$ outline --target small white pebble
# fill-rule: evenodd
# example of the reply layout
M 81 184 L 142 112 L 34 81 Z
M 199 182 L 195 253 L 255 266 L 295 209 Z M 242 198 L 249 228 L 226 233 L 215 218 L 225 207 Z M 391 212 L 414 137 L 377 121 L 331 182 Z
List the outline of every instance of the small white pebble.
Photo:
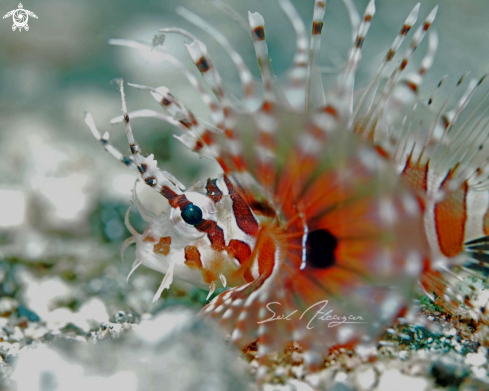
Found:
M 395 369 L 391 369 L 382 374 L 376 391 L 423 391 L 427 390 L 428 385 L 426 380 L 422 378 L 418 377 L 412 377 L 401 374 L 399 370 Z
M 484 365 L 487 361 L 487 359 L 483 354 L 479 353 L 469 353 L 466 358 L 465 361 L 466 364 L 476 366 L 480 366 Z
M 409 356 L 409 352 L 407 351 L 400 351 L 398 355 L 399 359 L 404 360 L 406 360 Z
M 444 330 L 444 335 L 447 336 L 455 336 L 457 334 L 457 330 L 454 328 L 452 328 L 448 330 Z
M 487 375 L 487 372 L 485 368 L 478 367 L 474 367 L 473 366 L 472 371 L 476 377 L 483 379 L 485 379 Z
M 292 390 L 299 391 L 314 391 L 314 390 L 311 386 L 306 383 L 303 382 L 296 379 L 290 379 L 287 381 L 287 385 L 290 385 Z
M 292 352 L 291 356 L 293 363 L 300 363 L 302 359 L 302 354 L 296 351 Z
M 285 367 L 281 366 L 277 366 L 275 369 L 274 374 L 275 376 L 280 377 L 285 376 L 287 373 L 287 371 Z
M 314 387 L 318 388 L 321 382 L 321 379 L 319 375 L 315 373 L 308 375 L 305 377 L 306 381 Z
M 268 384 L 264 384 L 262 390 L 265 391 L 291 391 L 291 389 L 290 387 L 286 385 L 274 384 L 270 384 L 266 383 Z
M 480 346 L 477 351 L 480 355 L 481 354 L 486 357 L 488 356 L 488 349 L 486 347 L 482 346 Z
M 318 388 L 320 383 L 321 385 L 322 383 L 323 387 L 332 383 L 333 383 L 333 379 L 336 371 L 336 369 L 332 367 L 325 369 L 317 373 L 318 381 Z M 310 382 L 312 384 L 313 384 L 311 380 Z M 308 377 L 310 376 L 309 374 Z
M 357 389 L 361 391 L 366 391 L 371 389 L 374 385 L 376 381 L 376 374 L 373 368 L 366 368 L 368 369 L 357 372 L 355 378 L 355 384 Z
M 335 382 L 344 382 L 347 378 L 347 374 L 344 372 L 339 371 L 335 376 L 334 379 Z
M 303 377 L 305 372 L 303 364 L 299 366 L 292 366 L 290 371 L 291 371 L 294 376 L 294 377 L 298 378 L 302 378 Z

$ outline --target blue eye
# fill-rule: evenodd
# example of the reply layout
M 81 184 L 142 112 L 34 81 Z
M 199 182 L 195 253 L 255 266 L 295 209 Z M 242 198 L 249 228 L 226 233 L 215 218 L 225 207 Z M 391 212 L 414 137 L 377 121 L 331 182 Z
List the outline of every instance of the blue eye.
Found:
M 191 203 L 187 205 L 181 210 L 181 216 L 184 221 L 188 224 L 192 225 L 196 225 L 200 223 L 202 220 L 203 214 L 201 209 L 197 206 L 192 203 Z

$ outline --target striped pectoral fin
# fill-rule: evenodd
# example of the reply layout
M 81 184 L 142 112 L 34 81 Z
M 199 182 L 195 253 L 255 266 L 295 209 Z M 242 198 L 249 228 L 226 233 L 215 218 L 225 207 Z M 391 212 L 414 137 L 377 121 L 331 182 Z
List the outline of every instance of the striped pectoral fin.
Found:
M 240 263 L 240 268 L 233 273 L 233 279 L 243 276 L 248 283 L 256 279 L 251 274 L 252 267 L 256 261 L 258 265 L 259 276 L 268 276 L 273 269 L 276 245 L 273 239 L 266 233 L 266 229 L 262 228 L 258 234 L 258 238 L 253 250 L 245 243 L 238 240 L 231 240 L 228 246 L 228 251 L 231 251 Z
M 277 246 L 274 240 L 270 237 L 267 237 L 260 243 L 260 247 L 258 256 L 258 260 L 259 274 L 262 275 L 270 275 L 272 271 L 275 261 L 275 254 L 277 250 Z
M 484 236 L 471 241 L 464 243 L 464 249 L 479 266 L 489 267 L 489 235 Z
M 243 348 L 258 338 L 265 346 L 267 337 L 259 334 L 266 331 L 265 327 L 259 328 L 259 323 L 261 319 L 271 314 L 260 310 L 270 301 L 275 301 L 270 298 L 271 285 L 269 282 L 274 269 L 277 246 L 274 239 L 267 230 L 262 228 L 255 247 L 242 267 L 249 268 L 248 262 L 256 260 L 259 266 L 260 274 L 256 279 L 243 285 L 233 287 L 217 296 L 202 311 L 202 315 L 215 319 L 230 335 L 232 340 Z M 239 244 L 238 241 L 232 241 L 229 246 L 235 248 L 238 256 L 240 251 L 244 251 L 244 246 Z M 261 351 L 265 351 L 262 346 Z
M 439 271 L 434 271 L 430 269 L 424 271 L 420 278 L 420 284 L 423 289 L 431 296 L 432 292 L 433 293 L 440 297 L 443 297 L 445 292 L 446 286 L 443 282 L 443 278 Z
M 280 287 L 278 281 L 279 277 L 272 277 L 275 264 L 275 258 L 280 252 L 278 244 L 273 237 L 263 234 L 259 241 L 258 264 L 259 273 L 261 278 L 267 278 L 260 291 L 260 296 L 255 305 L 258 309 L 257 318 L 248 323 L 248 327 L 257 327 L 257 357 L 259 365 L 257 373 L 257 380 L 262 381 L 269 369 L 270 353 L 274 352 L 291 342 L 291 333 L 287 330 L 283 328 L 289 325 L 276 322 L 267 322 L 272 314 L 267 309 L 271 302 L 276 302 L 276 292 Z
M 465 240 L 465 227 L 467 219 L 467 205 L 466 205 L 468 190 L 468 186 L 465 182 L 459 189 L 448 194 L 443 201 L 436 204 L 434 208 L 435 225 L 437 234 L 440 251 L 446 256 L 450 257 L 455 256 L 461 252 L 463 248 L 463 244 Z

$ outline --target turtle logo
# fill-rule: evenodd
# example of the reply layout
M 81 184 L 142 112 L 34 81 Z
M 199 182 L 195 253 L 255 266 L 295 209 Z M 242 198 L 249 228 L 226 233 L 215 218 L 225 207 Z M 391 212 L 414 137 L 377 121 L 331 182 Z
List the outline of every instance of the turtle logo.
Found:
M 38 17 L 33 12 L 24 9 L 22 3 L 19 3 L 18 8 L 9 12 L 3 16 L 3 20 L 4 19 L 10 16 L 13 16 L 13 21 L 12 30 L 14 31 L 18 28 L 20 32 L 24 27 L 25 31 L 29 31 L 29 26 L 27 23 L 29 15 L 37 19 Z

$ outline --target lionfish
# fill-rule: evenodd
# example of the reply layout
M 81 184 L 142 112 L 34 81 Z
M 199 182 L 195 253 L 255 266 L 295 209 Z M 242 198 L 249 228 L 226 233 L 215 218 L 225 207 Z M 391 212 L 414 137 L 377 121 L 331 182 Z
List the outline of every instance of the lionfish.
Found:
M 154 300 L 178 278 L 214 292 L 217 287 L 229 287 L 204 306 L 200 314 L 216 320 L 235 344 L 242 348 L 256 342 L 259 363 L 258 378 L 266 376 L 268 357 L 292 341 L 302 346 L 305 364 L 318 365 L 330 348 L 340 345 L 369 346 L 393 320 L 408 315 L 416 282 L 431 299 L 441 298 L 447 306 L 465 308 L 487 324 L 486 308 L 474 303 L 460 284 L 476 289 L 464 277 L 471 276 L 485 279 L 476 268 L 487 265 L 489 224 L 488 159 L 485 150 L 489 120 L 484 116 L 489 106 L 482 106 L 488 91 L 472 111 L 464 110 L 484 78 L 471 82 L 453 108 L 447 109 L 454 93 L 468 75 L 464 74 L 438 111 L 431 106 L 445 76 L 427 101 L 422 102 L 418 92 L 424 76 L 433 63 L 438 41 L 435 32 L 428 32 L 437 12 L 436 6 L 414 32 L 404 53 L 397 53 L 417 20 L 420 3 L 410 12 L 366 88 L 358 93 L 354 87 L 355 75 L 375 10 L 374 0 L 369 1 L 362 18 L 351 0 L 344 0 L 352 26 L 353 40 L 349 55 L 333 86 L 324 88 L 319 55 L 326 0 L 315 0 L 311 37 L 290 0 L 276 0 L 296 33 L 296 52 L 284 86 L 279 84 L 268 55 L 264 19 L 259 13 L 248 13 L 248 23 L 232 8 L 218 0 L 212 3 L 245 29 L 254 46 L 263 85 L 263 94 L 244 60 L 221 31 L 195 14 L 180 7 L 179 14 L 207 32 L 226 50 L 237 69 L 243 91 L 242 100 L 235 97 L 224 84 L 204 43 L 180 28 L 164 28 L 153 44 L 128 40 L 111 40 L 110 44 L 155 50 L 183 73 L 208 108 L 211 121 L 202 120 L 165 87 L 133 86 L 150 92 L 163 110 L 140 110 L 128 115 L 123 82 L 119 80 L 123 114 L 111 122 L 124 122 L 132 157 L 128 158 L 109 144 L 107 132 L 101 137 L 89 113 L 85 119 L 93 134 L 110 154 L 140 173 L 142 180 L 169 201 L 169 212 L 157 215 L 144 208 L 134 191 L 133 201 L 149 225 L 142 235 L 127 224 L 133 236 L 123 245 L 136 244 L 136 260 L 132 272 L 141 264 L 165 274 Z M 174 125 L 183 132 L 175 138 L 200 156 L 217 161 L 223 174 L 185 187 L 174 175 L 159 169 L 153 155 L 145 156 L 134 139 L 130 118 L 153 117 Z M 197 77 L 161 45 L 165 34 L 181 34 L 191 42 L 185 45 L 201 76 Z M 404 73 L 423 37 L 428 36 L 428 48 L 417 71 Z

